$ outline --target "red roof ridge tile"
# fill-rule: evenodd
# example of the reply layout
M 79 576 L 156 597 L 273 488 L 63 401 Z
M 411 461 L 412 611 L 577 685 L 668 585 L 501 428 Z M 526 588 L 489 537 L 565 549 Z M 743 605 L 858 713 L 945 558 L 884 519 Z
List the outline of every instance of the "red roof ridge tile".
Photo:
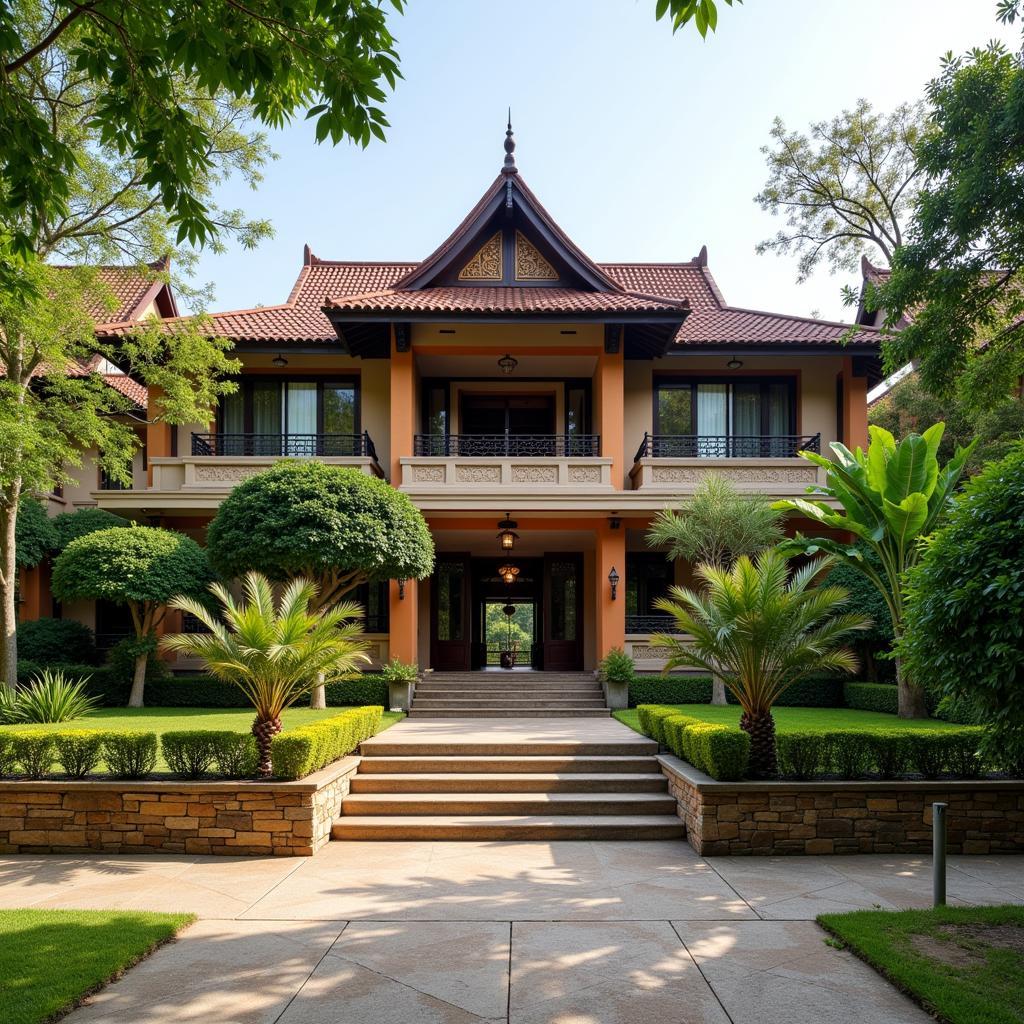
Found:
M 767 310 L 723 304 L 721 308 L 725 311 L 762 316 L 767 316 L 772 318 L 811 324 L 854 329 L 858 331 L 862 330 L 878 334 L 879 329 L 858 324 L 854 322 L 846 322 L 774 312 Z

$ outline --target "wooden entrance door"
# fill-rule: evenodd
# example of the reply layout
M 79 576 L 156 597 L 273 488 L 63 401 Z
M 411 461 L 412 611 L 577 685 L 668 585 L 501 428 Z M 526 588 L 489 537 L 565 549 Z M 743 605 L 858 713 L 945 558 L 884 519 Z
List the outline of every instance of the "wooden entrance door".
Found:
M 544 601 L 543 668 L 549 671 L 579 671 L 582 667 L 582 557 L 577 553 L 562 554 L 546 554 L 544 560 Z
M 470 587 L 470 560 L 468 554 L 445 554 L 437 555 L 431 590 L 431 665 L 437 671 L 469 671 L 471 646 Z

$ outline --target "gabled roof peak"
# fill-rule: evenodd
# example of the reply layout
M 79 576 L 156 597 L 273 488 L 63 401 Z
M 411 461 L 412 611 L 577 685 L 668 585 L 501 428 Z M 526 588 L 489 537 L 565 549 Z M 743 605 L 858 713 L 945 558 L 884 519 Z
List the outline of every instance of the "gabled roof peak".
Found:
M 511 121 L 511 111 L 509 107 L 506 135 L 504 142 L 504 146 L 505 156 L 501 173 L 506 176 L 514 175 L 518 173 L 514 158 L 515 143 Z

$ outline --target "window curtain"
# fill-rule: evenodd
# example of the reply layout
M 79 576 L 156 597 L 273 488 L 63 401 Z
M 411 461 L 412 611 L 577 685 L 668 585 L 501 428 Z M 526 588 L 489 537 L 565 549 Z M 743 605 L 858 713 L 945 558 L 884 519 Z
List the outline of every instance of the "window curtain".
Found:
M 727 396 L 727 384 L 697 384 L 697 457 L 720 457 L 726 454 L 723 440 L 728 433 Z
M 315 382 L 288 382 L 284 396 L 285 406 L 284 412 L 287 436 L 286 445 L 286 454 L 294 456 L 311 456 L 316 454 L 315 448 L 317 429 L 317 387 Z
M 255 381 L 252 386 L 252 412 L 254 437 L 252 443 L 252 455 L 281 455 L 282 413 L 282 390 L 279 381 Z

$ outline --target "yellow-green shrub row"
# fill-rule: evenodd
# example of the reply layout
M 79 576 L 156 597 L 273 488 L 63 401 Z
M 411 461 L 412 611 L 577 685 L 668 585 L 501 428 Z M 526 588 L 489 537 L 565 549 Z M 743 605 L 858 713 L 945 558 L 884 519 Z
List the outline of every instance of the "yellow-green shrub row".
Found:
M 302 778 L 355 750 L 362 741 L 374 735 L 379 730 L 382 720 L 383 706 L 367 706 L 352 709 L 335 716 L 291 730 L 274 738 L 271 747 L 273 771 L 275 777 L 292 780 Z

